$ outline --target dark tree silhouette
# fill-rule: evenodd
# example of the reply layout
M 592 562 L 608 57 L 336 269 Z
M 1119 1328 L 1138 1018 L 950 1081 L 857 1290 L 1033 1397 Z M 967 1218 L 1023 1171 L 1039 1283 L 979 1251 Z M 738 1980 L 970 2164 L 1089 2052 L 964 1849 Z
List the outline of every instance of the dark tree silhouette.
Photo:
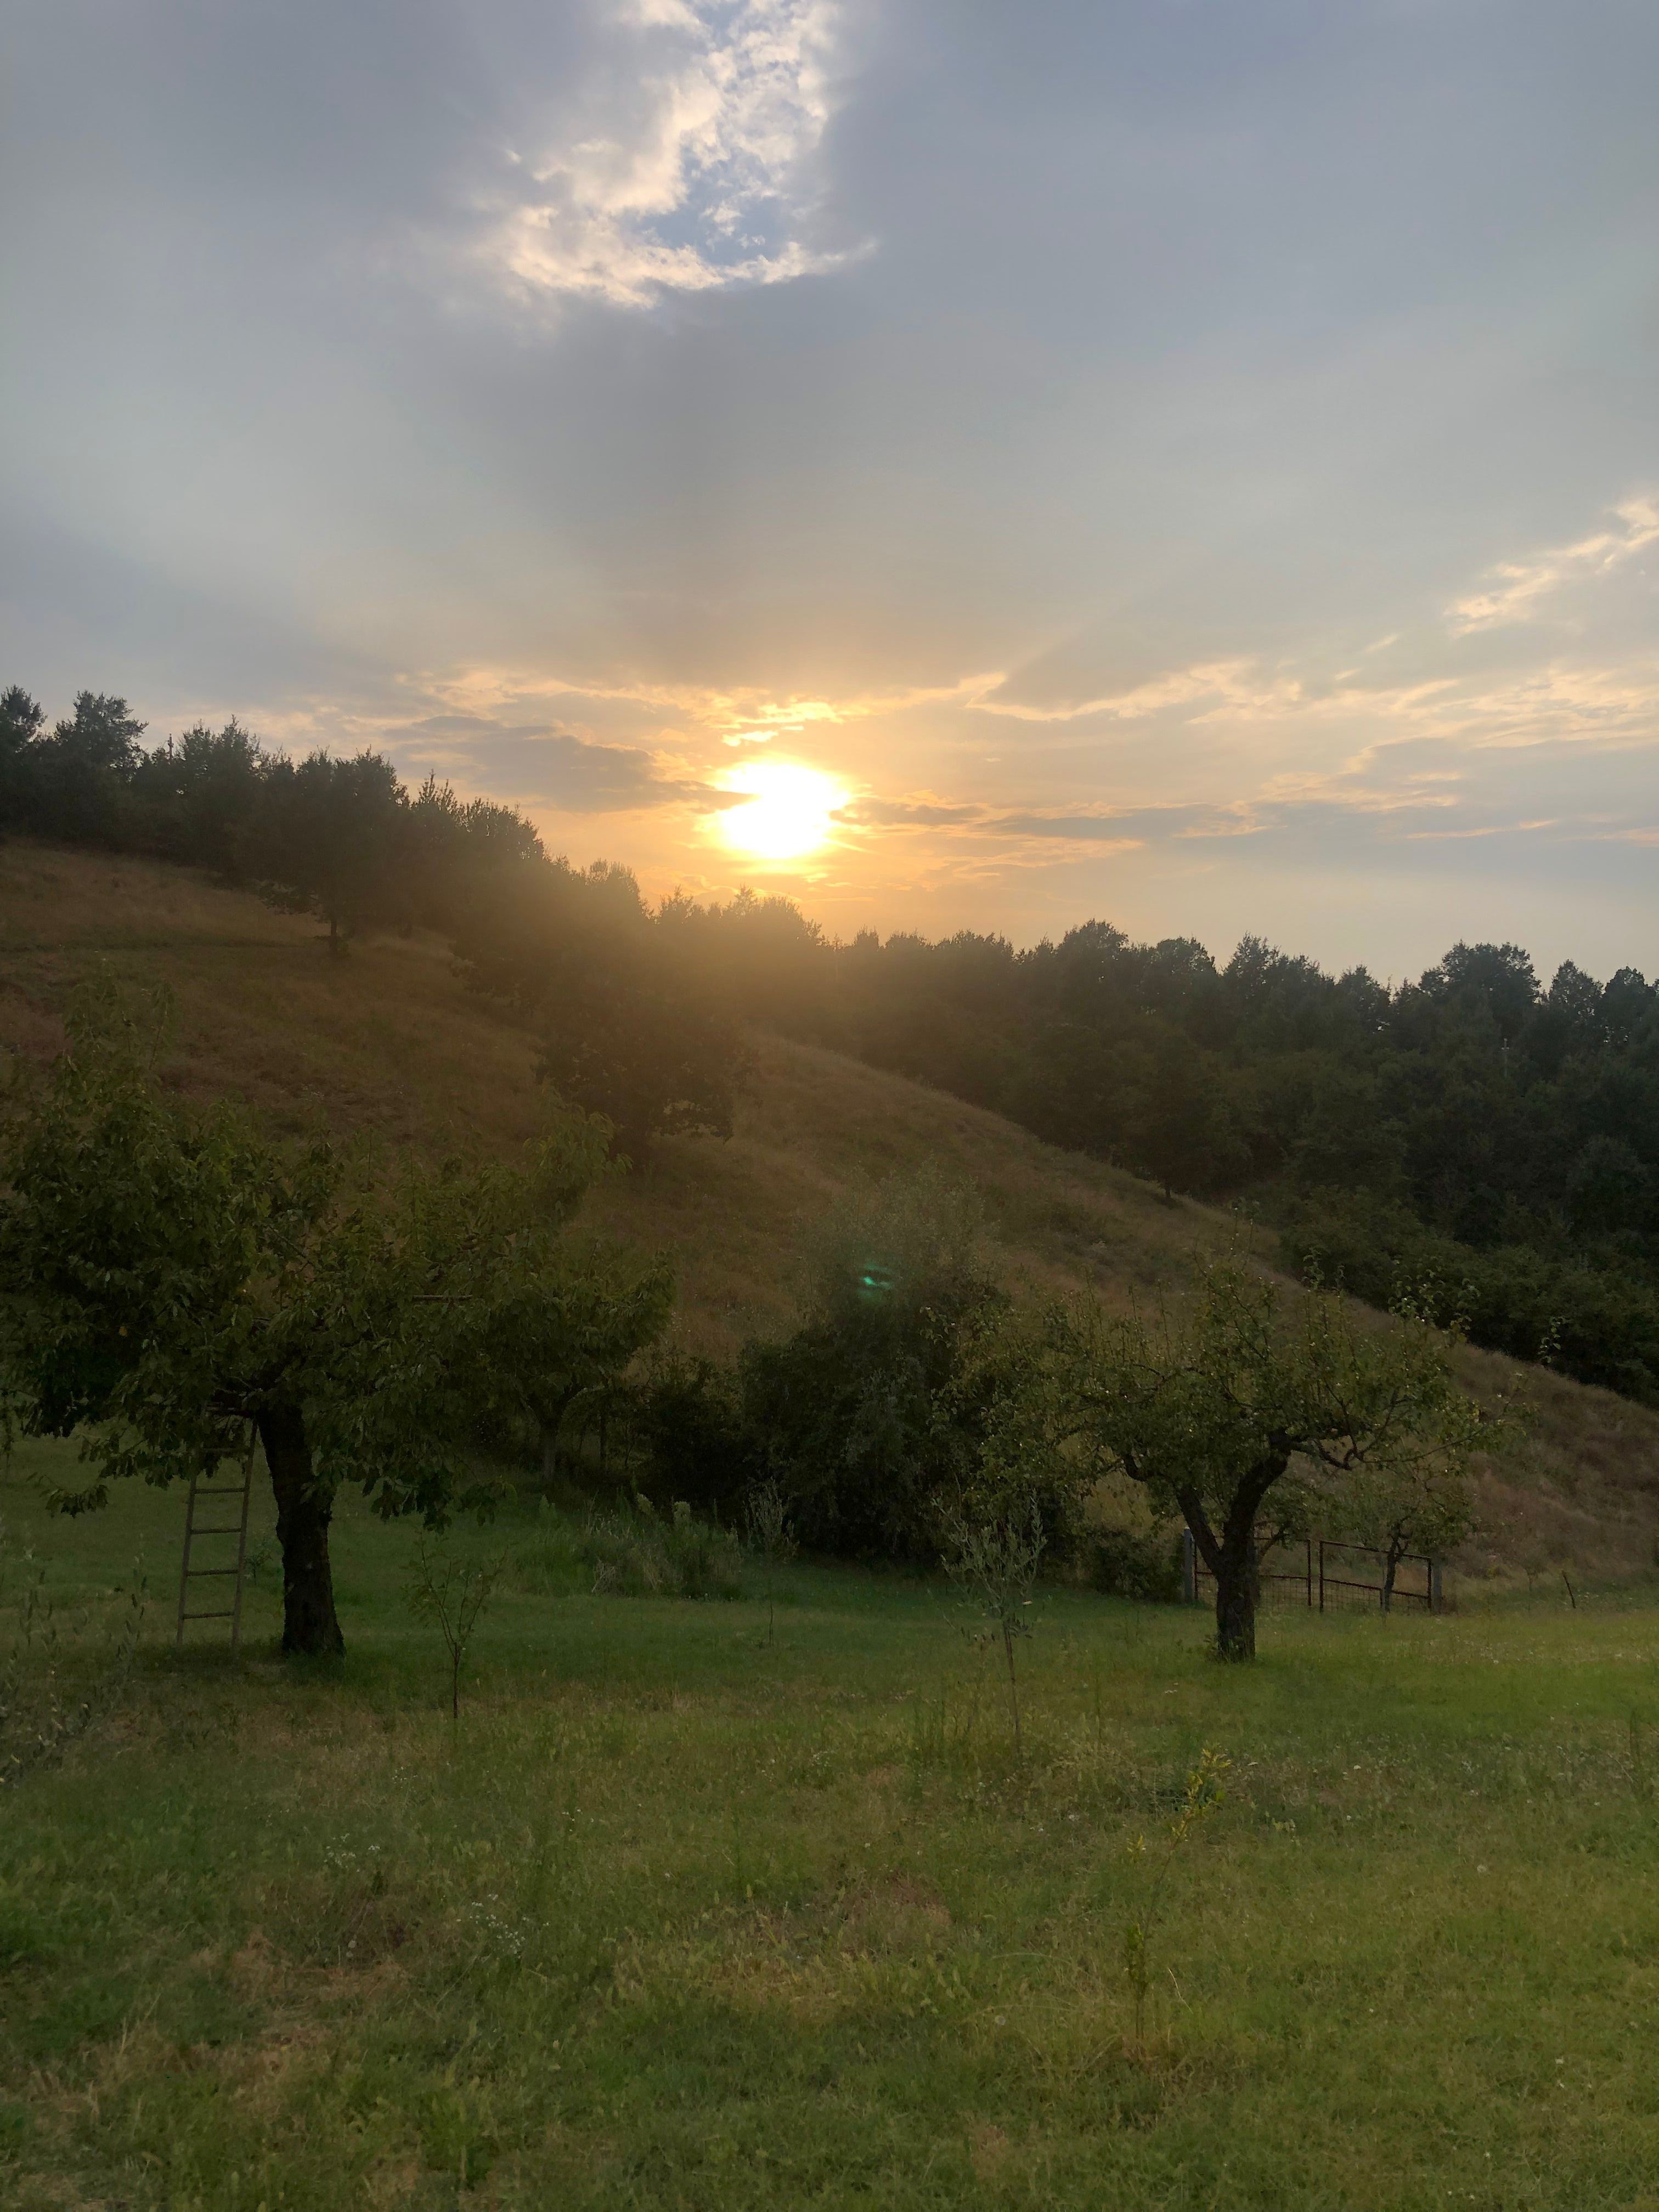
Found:
M 368 750 L 350 760 L 337 760 L 319 751 L 295 765 L 280 760 L 267 780 L 259 856 L 261 869 L 285 904 L 317 914 L 326 924 L 330 954 L 340 957 L 351 938 L 368 927 L 410 919 L 415 889 L 404 864 L 409 852 L 409 801 L 392 763 Z

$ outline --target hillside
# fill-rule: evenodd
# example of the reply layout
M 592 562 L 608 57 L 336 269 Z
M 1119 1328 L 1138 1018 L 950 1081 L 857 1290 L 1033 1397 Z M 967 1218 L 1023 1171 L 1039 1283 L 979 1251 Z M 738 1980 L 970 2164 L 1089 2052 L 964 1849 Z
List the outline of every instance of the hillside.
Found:
M 64 994 L 101 961 L 120 975 L 170 988 L 177 1012 L 165 1079 L 189 1096 L 237 1096 L 276 1127 L 300 1131 L 320 1115 L 338 1130 L 373 1128 L 395 1141 L 437 1149 L 463 1133 L 505 1148 L 530 1138 L 541 1117 L 531 1036 L 469 996 L 442 943 L 420 935 L 367 941 L 340 963 L 327 960 L 313 925 L 176 868 L 31 846 L 0 848 L 0 1048 L 43 1060 L 58 1048 Z M 763 1036 L 757 1038 L 757 1079 L 729 1142 L 669 1140 L 648 1167 L 591 1200 L 592 1219 L 623 1237 L 672 1252 L 680 1274 L 680 1332 L 690 1346 L 717 1354 L 787 1322 L 801 1231 L 859 1177 L 933 1164 L 970 1180 L 982 1194 L 1015 1283 L 1034 1291 L 1091 1285 L 1109 1299 L 1170 1279 L 1239 1233 L 1233 1219 L 1188 1201 L 1168 1206 L 1149 1186 L 1100 1164 L 1049 1147 L 997 1116 L 831 1053 Z M 1659 1540 L 1659 1414 L 1535 1369 L 1523 1372 L 1534 1431 L 1519 1452 L 1482 1478 L 1488 1537 L 1480 1561 L 1510 1577 L 1563 1563 L 1590 1575 L 1627 1577 L 1651 1568 Z M 1484 1395 L 1513 1391 L 1523 1375 L 1511 1360 L 1472 1352 L 1463 1355 L 1469 1386 Z

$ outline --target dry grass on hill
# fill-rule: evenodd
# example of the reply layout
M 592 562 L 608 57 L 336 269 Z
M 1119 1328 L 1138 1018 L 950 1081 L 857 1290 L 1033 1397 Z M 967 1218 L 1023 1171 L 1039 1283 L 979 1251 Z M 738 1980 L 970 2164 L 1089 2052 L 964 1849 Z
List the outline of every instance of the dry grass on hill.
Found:
M 313 924 L 165 866 L 13 844 L 0 849 L 0 1046 L 44 1059 L 58 1048 L 65 993 L 102 960 L 118 975 L 170 987 L 177 1013 L 166 1079 L 188 1096 L 237 1096 L 277 1128 L 300 1130 L 320 1115 L 338 1129 L 374 1128 L 394 1141 L 437 1148 L 462 1136 L 509 1147 L 533 1135 L 544 1109 L 532 1076 L 532 1038 L 468 995 L 443 945 L 428 937 L 374 939 L 331 963 Z M 1186 1276 L 1195 1256 L 1224 1247 L 1241 1232 L 1228 1216 L 1188 1202 L 1169 1207 L 1147 1185 L 1108 1167 L 1046 1146 L 997 1116 L 833 1053 L 763 1036 L 756 1083 L 729 1143 L 668 1141 L 648 1166 L 590 1201 L 595 1224 L 673 1254 L 680 1273 L 680 1332 L 690 1346 L 717 1354 L 787 1321 L 802 1231 L 860 1179 L 933 1164 L 971 1181 L 981 1193 L 1014 1279 L 1035 1294 L 1090 1285 L 1109 1301 Z M 1487 1398 L 1522 1388 L 1533 1412 L 1530 1435 L 1518 1452 L 1482 1477 L 1491 1563 L 1510 1575 L 1566 1565 L 1595 1576 L 1625 1576 L 1652 1566 L 1659 1529 L 1659 1416 L 1615 1397 L 1490 1354 L 1464 1354 L 1469 1386 Z
M 438 1148 L 462 1135 L 506 1147 L 526 1142 L 541 1124 L 546 1104 L 532 1078 L 533 1039 L 466 993 L 445 946 L 428 936 L 375 938 L 331 963 L 313 924 L 166 866 L 15 846 L 0 852 L 0 1044 L 45 1058 L 62 1043 L 61 1009 L 69 989 L 102 961 L 120 975 L 170 988 L 175 1030 L 164 1079 L 189 1097 L 238 1097 L 276 1127 L 300 1131 L 320 1113 L 337 1130 L 372 1128 L 394 1140 Z M 1016 1272 L 1040 1285 L 1097 1279 L 1107 1290 L 1164 1280 L 1176 1255 L 1227 1239 L 1234 1225 L 1204 1207 L 1170 1207 L 1136 1178 L 1042 1144 L 1000 1117 L 832 1053 L 763 1035 L 757 1039 L 757 1079 L 730 1141 L 667 1140 L 646 1168 L 595 1196 L 592 1218 L 620 1234 L 672 1250 L 682 1271 L 683 1328 L 696 1347 L 719 1352 L 788 1315 L 798 1232 L 859 1178 L 939 1164 L 979 1187 Z

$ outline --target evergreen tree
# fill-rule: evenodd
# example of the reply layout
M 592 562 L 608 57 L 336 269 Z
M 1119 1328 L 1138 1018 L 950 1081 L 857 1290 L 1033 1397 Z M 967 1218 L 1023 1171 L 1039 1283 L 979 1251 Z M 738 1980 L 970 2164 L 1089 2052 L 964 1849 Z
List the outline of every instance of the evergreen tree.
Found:
M 410 920 L 416 891 L 409 872 L 408 796 L 391 763 L 370 750 L 346 761 L 316 752 L 295 766 L 283 760 L 275 763 L 267 779 L 258 852 L 259 869 L 283 904 L 315 914 L 326 923 L 331 956 L 343 956 L 350 939 L 368 927 Z
M 43 708 L 20 686 L 11 685 L 0 696 L 0 836 L 33 825 L 37 778 L 36 769 L 39 739 L 46 718 Z
M 76 698 L 73 716 L 58 721 L 50 735 L 33 746 L 34 826 L 40 834 L 73 842 L 119 845 L 128 822 L 130 787 L 143 757 L 140 744 L 146 725 L 131 714 L 124 697 L 82 691 Z

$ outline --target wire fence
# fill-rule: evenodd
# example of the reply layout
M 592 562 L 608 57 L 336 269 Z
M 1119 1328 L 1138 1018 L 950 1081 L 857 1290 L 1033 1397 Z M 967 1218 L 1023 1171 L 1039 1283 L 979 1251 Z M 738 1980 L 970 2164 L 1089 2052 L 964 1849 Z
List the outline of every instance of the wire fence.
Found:
M 1388 1553 L 1380 1548 L 1316 1537 L 1267 1547 L 1258 1562 L 1259 1605 L 1321 1611 L 1403 1609 L 1437 1613 L 1443 1608 L 1441 1562 L 1426 1555 L 1407 1553 L 1397 1556 L 1390 1588 Z M 1188 1602 L 1213 1605 L 1216 1583 L 1190 1532 L 1182 1532 L 1183 1594 Z

